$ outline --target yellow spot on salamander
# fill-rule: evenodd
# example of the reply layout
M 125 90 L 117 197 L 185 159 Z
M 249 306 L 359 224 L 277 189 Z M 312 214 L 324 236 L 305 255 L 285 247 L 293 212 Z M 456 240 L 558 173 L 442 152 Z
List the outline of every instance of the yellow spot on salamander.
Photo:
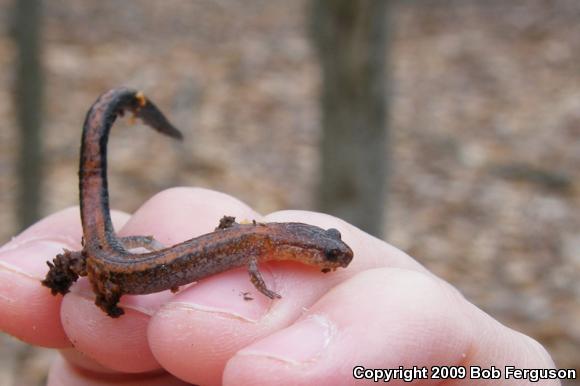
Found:
M 139 106 L 140 107 L 144 107 L 146 104 L 147 100 L 143 92 L 140 91 L 135 94 L 135 98 L 137 99 Z

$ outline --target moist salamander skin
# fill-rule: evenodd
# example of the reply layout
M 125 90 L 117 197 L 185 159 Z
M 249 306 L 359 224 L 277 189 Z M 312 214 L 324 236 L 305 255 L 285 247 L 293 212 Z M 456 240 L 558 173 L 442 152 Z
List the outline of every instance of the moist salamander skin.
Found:
M 354 256 L 351 248 L 341 240 L 340 232 L 334 228 L 326 230 L 312 225 L 300 223 L 263 223 L 239 224 L 231 216 L 224 216 L 215 231 L 183 242 L 165 249 L 150 236 L 132 236 L 122 239 L 115 235 L 110 215 L 107 181 L 107 143 L 110 130 L 117 117 L 129 111 L 149 126 L 161 133 L 180 140 L 183 136 L 165 117 L 157 107 L 140 92 L 125 88 L 117 88 L 102 94 L 88 111 L 83 127 L 79 173 L 81 220 L 83 228 L 83 250 L 74 252 L 66 250 L 47 263 L 50 268 L 42 284 L 50 288 L 53 294 L 65 294 L 79 276 L 87 276 L 96 295 L 95 303 L 111 317 L 120 317 L 125 312 L 117 304 L 122 294 L 146 294 L 169 289 L 175 291 L 178 287 L 230 269 L 246 265 L 252 282 L 259 291 L 271 298 L 280 298 L 278 294 L 267 287 L 258 268 L 258 263 L 274 260 L 290 260 L 317 267 L 324 273 L 348 266 Z M 131 253 L 130 248 L 143 247 L 151 252 L 140 254 Z

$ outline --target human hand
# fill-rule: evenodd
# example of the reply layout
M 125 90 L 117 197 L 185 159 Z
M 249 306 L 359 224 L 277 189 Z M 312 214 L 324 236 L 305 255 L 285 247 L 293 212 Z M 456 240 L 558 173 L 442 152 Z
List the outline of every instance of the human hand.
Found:
M 255 290 L 245 269 L 230 270 L 183 288 L 176 296 L 168 291 L 144 296 L 124 296 L 120 302 L 127 314 L 113 320 L 95 306 L 92 292 L 85 279 L 79 280 L 65 297 L 54 297 L 40 283 L 47 271 L 46 262 L 64 249 L 80 250 L 81 227 L 77 208 L 64 210 L 38 222 L 0 249 L 0 329 L 31 344 L 61 349 L 62 358 L 51 367 L 48 385 L 179 385 L 187 383 L 236 385 L 265 384 L 287 385 L 308 384 L 356 384 L 362 381 L 353 378 L 353 367 L 385 369 L 440 366 L 463 366 L 535 368 L 554 368 L 550 356 L 536 341 L 504 326 L 467 301 L 454 287 L 433 275 L 409 256 L 389 245 L 334 217 L 306 211 L 284 211 L 262 216 L 232 197 L 203 189 L 175 188 L 156 195 L 131 216 L 118 212 L 111 214 L 120 235 L 151 235 L 167 246 L 213 230 L 223 215 L 267 222 L 297 221 L 340 230 L 343 239 L 354 251 L 354 259 L 348 268 L 324 275 L 315 269 L 291 262 L 267 263 L 261 270 L 268 285 L 283 297 L 273 302 Z M 467 379 L 463 380 L 425 380 L 424 384 L 479 384 Z M 480 384 L 526 384 L 521 380 L 503 380 L 479 382 Z M 558 381 L 543 381 L 536 385 L 558 385 Z M 394 385 L 407 384 L 400 379 L 389 382 Z M 254 300 L 243 300 L 247 291 Z

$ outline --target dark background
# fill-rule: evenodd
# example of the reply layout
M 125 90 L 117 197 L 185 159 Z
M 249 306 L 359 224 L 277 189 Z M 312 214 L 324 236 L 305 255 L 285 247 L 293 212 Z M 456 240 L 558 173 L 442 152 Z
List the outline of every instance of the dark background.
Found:
M 577 0 L 461 1 L 400 1 L 392 4 L 390 61 L 390 184 L 383 203 L 388 203 L 384 237 L 459 288 L 467 298 L 504 323 L 543 342 L 560 368 L 580 368 L 580 4 Z M 45 157 L 41 209 L 43 215 L 77 204 L 78 143 L 84 113 L 101 92 L 121 84 L 144 90 L 187 136 L 181 146 L 125 119 L 114 128 L 110 148 L 110 182 L 112 207 L 131 212 L 161 189 L 179 185 L 207 187 L 236 195 L 261 212 L 288 208 L 315 209 L 320 134 L 318 96 L 321 81 L 318 64 L 307 31 L 307 2 L 274 0 L 216 1 L 153 0 L 80 2 L 69 0 L 45 1 L 42 45 L 45 76 L 42 138 Z M 10 33 L 12 1 L 0 0 L 0 243 L 5 243 L 19 229 L 16 216 L 18 131 L 14 102 L 16 48 Z M 35 385 L 43 380 L 52 351 L 32 349 L 4 335 L 0 339 L 0 385 Z

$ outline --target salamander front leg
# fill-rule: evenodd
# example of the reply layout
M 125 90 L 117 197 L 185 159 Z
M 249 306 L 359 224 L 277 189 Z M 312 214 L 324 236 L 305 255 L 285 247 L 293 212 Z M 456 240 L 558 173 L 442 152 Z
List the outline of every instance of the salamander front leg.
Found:
M 235 222 L 235 217 L 231 216 L 228 216 L 224 215 L 220 220 L 218 225 L 215 229 L 216 231 L 225 229 L 230 228 L 239 224 Z
M 281 295 L 269 289 L 266 284 L 258 268 L 258 263 L 255 257 L 250 257 L 248 264 L 248 272 L 250 276 L 251 281 L 255 288 L 263 294 L 271 299 L 281 298 Z

